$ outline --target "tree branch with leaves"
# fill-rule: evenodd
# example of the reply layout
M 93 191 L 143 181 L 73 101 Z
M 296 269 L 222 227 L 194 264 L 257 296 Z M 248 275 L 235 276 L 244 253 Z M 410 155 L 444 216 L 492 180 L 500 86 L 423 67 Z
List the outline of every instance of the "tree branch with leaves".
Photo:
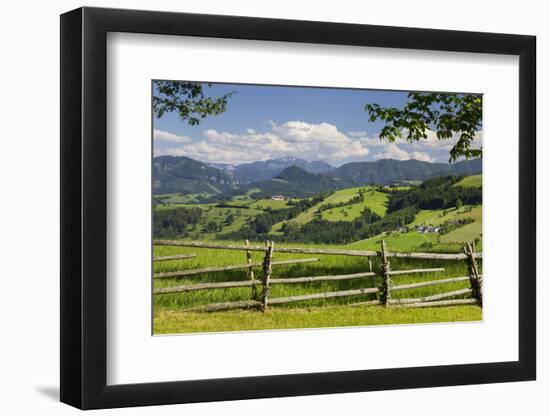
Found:
M 167 81 L 155 81 L 153 88 L 153 112 L 157 118 L 161 118 L 165 113 L 176 112 L 182 121 L 186 121 L 190 125 L 197 125 L 206 117 L 210 115 L 217 115 L 226 111 L 228 99 L 235 93 L 230 92 L 217 97 L 210 97 L 205 94 L 205 86 L 211 87 L 211 84 L 206 84 L 191 82 Z
M 439 140 L 448 140 L 458 134 L 458 140 L 450 151 L 449 162 L 453 162 L 460 157 L 470 158 L 482 156 L 482 148 L 476 149 L 472 147 L 475 136 L 482 126 L 482 100 L 481 95 L 471 94 L 419 93 L 409 93 L 407 102 L 402 109 L 394 107 L 382 107 L 377 104 L 366 104 L 365 109 L 369 115 L 369 121 L 373 122 L 379 119 L 386 123 L 379 135 L 381 139 L 386 139 L 392 142 L 404 136 L 408 143 L 428 138 L 428 131 L 434 130 Z

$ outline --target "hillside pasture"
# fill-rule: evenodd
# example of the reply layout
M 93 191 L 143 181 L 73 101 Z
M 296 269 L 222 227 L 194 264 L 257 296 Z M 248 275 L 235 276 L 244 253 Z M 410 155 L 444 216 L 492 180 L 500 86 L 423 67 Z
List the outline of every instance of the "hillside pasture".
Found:
M 423 224 L 428 225 L 438 226 L 447 221 L 458 220 L 468 218 L 472 218 L 474 222 L 459 227 L 446 234 L 440 235 L 439 239 L 439 243 L 445 246 L 455 244 L 459 246 L 464 243 L 473 241 L 482 237 L 482 205 L 474 206 L 469 212 L 466 208 L 446 210 L 421 210 L 417 215 L 414 221 L 410 226 L 414 226 Z
M 288 207 L 288 200 L 281 200 L 265 199 L 256 200 L 251 202 L 248 206 L 253 209 L 261 210 L 265 210 L 269 208 L 273 210 L 282 209 Z
M 343 207 L 338 207 L 324 210 L 321 212 L 321 216 L 324 220 L 333 221 L 351 221 L 359 217 L 364 209 L 368 208 L 380 216 L 384 216 L 386 212 L 387 208 L 388 195 L 386 193 L 370 189 L 364 193 L 364 202 L 347 205 Z
M 226 207 L 222 208 L 213 206 L 208 206 L 205 210 L 200 222 L 199 223 L 202 239 L 210 240 L 215 238 L 216 235 L 235 231 L 239 229 L 244 225 L 246 221 L 253 218 L 261 212 L 260 210 L 241 208 L 232 208 Z M 211 233 L 203 231 L 211 220 L 221 226 L 221 230 Z M 233 214 L 234 220 L 231 224 L 226 225 L 225 220 L 229 214 Z
M 479 175 L 474 175 L 468 176 L 464 178 L 460 181 L 454 184 L 453 186 L 470 187 L 475 187 L 477 188 L 482 187 L 482 176 L 481 174 Z
M 155 211 L 160 211 L 171 210 L 179 208 L 191 207 L 191 205 L 187 203 L 172 203 L 168 204 L 156 204 L 154 208 Z
M 201 197 L 205 198 L 210 197 L 213 195 L 204 193 L 202 194 L 198 193 L 190 194 L 173 193 L 171 194 L 162 194 L 154 195 L 153 198 L 159 202 L 158 206 L 169 207 L 172 205 L 176 205 L 189 204 L 199 203 L 199 198 Z
M 258 188 L 252 188 L 245 192 L 247 193 L 234 195 L 229 203 L 230 205 L 232 204 L 241 206 L 243 205 L 247 205 L 252 203 L 256 200 L 250 196 L 253 194 L 262 191 Z
M 385 240 L 387 245 L 395 251 L 409 252 L 418 251 L 422 251 L 422 245 L 428 243 L 433 245 L 437 244 L 438 234 L 436 233 L 420 233 L 415 231 L 403 232 L 393 232 L 387 233 L 352 243 L 346 246 L 348 249 L 367 250 L 379 250 L 381 240 Z M 449 250 L 449 252 L 457 252 L 459 248 L 458 246 L 453 250 Z
M 465 225 L 446 234 L 440 237 L 440 241 L 444 243 L 465 242 L 472 241 L 476 239 L 481 237 L 482 233 L 482 228 L 480 222 L 475 222 L 470 224 Z
M 341 208 L 334 208 L 332 214 L 324 213 L 331 210 L 325 210 L 321 213 L 323 219 L 332 221 L 343 220 L 344 216 L 346 220 L 352 220 L 358 216 L 364 207 L 368 207 L 379 215 L 384 215 L 386 211 L 387 194 L 374 190 L 374 188 L 365 186 L 366 187 L 356 187 L 348 188 L 336 191 L 319 203 L 305 211 L 301 213 L 291 221 L 301 225 L 305 224 L 311 221 L 315 218 L 320 207 L 326 204 L 337 204 L 347 202 L 359 194 L 359 190 L 367 190 L 365 193 L 365 202 L 347 206 L 350 213 L 347 217 L 339 214 Z M 280 233 L 282 225 L 286 222 L 275 223 L 272 228 L 272 233 L 276 234 Z
M 409 226 L 428 225 L 438 226 L 448 221 L 465 219 L 466 218 L 471 218 L 476 222 L 482 222 L 482 205 L 472 207 L 471 211 L 464 207 L 460 209 L 455 208 L 444 210 L 420 210 L 416 216 L 414 221 Z
M 216 235 L 235 231 L 241 228 L 246 222 L 262 212 L 261 210 L 237 207 L 217 207 L 212 204 L 197 204 L 195 205 L 176 204 L 169 206 L 157 206 L 154 210 L 168 210 L 180 207 L 200 207 L 203 211 L 200 221 L 195 227 L 189 226 L 187 230 L 194 238 L 198 238 L 206 240 L 210 240 L 215 239 Z M 215 222 L 219 229 L 211 232 L 206 229 L 210 222 Z M 230 225 L 226 221 L 229 215 L 233 215 L 233 220 Z

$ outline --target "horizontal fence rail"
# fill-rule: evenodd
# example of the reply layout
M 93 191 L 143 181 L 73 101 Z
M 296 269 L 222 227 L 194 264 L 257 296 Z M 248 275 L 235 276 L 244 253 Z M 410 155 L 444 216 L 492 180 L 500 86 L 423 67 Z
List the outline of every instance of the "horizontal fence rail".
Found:
M 436 307 L 449 306 L 464 305 L 475 304 L 479 304 L 479 300 L 474 298 L 470 298 L 466 299 L 462 299 L 448 300 L 428 302 L 422 302 L 403 304 L 399 305 L 399 307 L 415 308 Z
M 154 245 L 161 246 L 174 246 L 230 250 L 265 252 L 265 247 L 261 246 L 250 246 L 242 245 L 187 241 L 165 240 L 154 240 Z M 315 254 L 322 255 L 357 256 L 361 257 L 378 256 L 379 252 L 375 251 L 359 250 L 332 249 L 314 248 L 299 248 L 279 247 L 273 252 L 288 253 Z M 387 252 L 385 256 L 399 258 L 422 259 L 445 260 L 465 260 L 469 256 L 459 253 L 454 254 L 446 253 L 426 253 L 412 252 L 408 253 L 404 252 Z M 479 253 L 475 256 L 481 259 L 483 255 Z
M 362 272 L 364 273 L 359 273 L 343 275 L 323 276 L 300 277 L 292 278 L 274 278 L 270 280 L 270 284 L 291 284 L 308 283 L 319 282 L 336 281 L 356 279 L 375 276 L 378 275 L 374 272 Z
M 190 285 L 178 286 L 162 288 L 158 288 L 154 290 L 154 294 L 166 294 L 175 293 L 196 291 L 200 290 L 221 289 L 233 288 L 246 287 L 251 287 L 257 285 L 261 285 L 263 281 L 257 280 L 249 281 L 235 281 L 231 282 L 209 283 L 203 283 Z
M 396 285 L 392 285 L 391 288 L 392 291 L 411 289 L 431 286 L 463 281 L 468 281 L 471 277 L 466 276 L 462 277 L 446 278 L 432 281 L 428 281 L 415 283 Z
M 309 294 L 303 295 L 283 297 L 269 299 L 269 304 L 282 304 L 294 302 L 331 298 L 352 296 L 377 293 L 380 290 L 376 287 L 372 288 L 366 288 L 350 290 L 346 290 L 329 292 Z
M 396 299 L 390 300 L 390 304 L 400 304 L 415 303 L 431 301 L 436 301 L 460 295 L 469 294 L 473 291 L 469 288 L 464 289 L 456 290 L 429 296 L 422 297 L 416 298 L 408 298 Z
M 248 287 L 262 284 L 261 280 L 251 280 L 247 281 L 233 281 L 210 283 L 203 283 L 191 285 L 168 287 L 155 289 L 153 294 L 164 294 L 182 292 L 187 292 L 203 290 L 229 288 Z M 373 277 L 379 275 L 375 272 L 363 272 L 359 273 L 342 275 L 301 277 L 289 278 L 272 278 L 270 281 L 271 284 L 294 284 L 319 282 L 338 281 L 356 279 L 367 277 Z M 414 273 L 419 273 L 440 272 L 446 270 L 443 268 L 430 268 L 428 269 L 417 269 L 396 271 L 392 271 L 392 274 L 398 275 Z M 247 264 L 248 267 L 253 266 L 259 266 L 263 263 L 259 262 L 255 264 Z M 278 265 L 274 261 L 272 265 Z M 193 272 L 198 270 L 189 270 Z M 303 262 L 305 260 L 299 260 Z
M 240 265 L 233 265 L 221 267 L 211 267 L 178 271 L 158 273 L 153 275 L 155 279 L 168 278 L 172 278 L 207 273 L 220 272 L 243 269 L 248 269 L 254 267 L 262 267 L 264 263 L 259 261 Z M 320 258 L 306 258 L 304 259 L 285 260 L 279 261 L 273 261 L 271 265 L 286 265 L 302 263 L 318 262 Z
M 152 258 L 154 262 L 165 261 L 177 260 L 190 259 L 196 257 L 196 254 L 182 254 L 182 255 L 162 256 Z
M 444 272 L 446 268 L 427 268 L 423 269 L 416 269 L 406 270 L 392 271 L 388 271 L 389 276 L 390 275 L 403 275 L 417 273 L 425 273 L 440 272 Z
M 246 245 L 224 244 L 200 242 L 185 242 L 169 240 L 155 240 L 154 245 L 161 245 L 204 248 L 218 250 L 231 250 L 246 251 L 246 264 L 202 268 L 158 273 L 153 275 L 155 279 L 168 278 L 175 278 L 208 273 L 223 272 L 242 269 L 247 271 L 247 280 L 200 283 L 153 289 L 155 295 L 191 292 L 195 291 L 251 287 L 252 293 L 252 300 L 234 301 L 193 307 L 183 310 L 191 312 L 211 312 L 235 309 L 255 309 L 266 311 L 268 305 L 279 305 L 297 302 L 344 297 L 350 297 L 374 294 L 376 298 L 347 304 L 356 307 L 381 305 L 385 307 L 433 307 L 474 304 L 482 305 L 482 275 L 478 272 L 477 260 L 481 258 L 481 254 L 477 254 L 473 244 L 468 243 L 461 254 L 398 253 L 387 251 L 385 242 L 381 241 L 381 251 L 366 251 L 335 249 L 275 247 L 275 242 L 266 242 L 266 246 L 251 246 L 247 240 Z M 369 271 L 348 274 L 281 278 L 273 276 L 272 267 L 320 261 L 319 258 L 294 259 L 275 261 L 272 256 L 274 252 L 325 255 L 357 256 L 364 257 L 368 265 Z M 466 260 L 468 267 L 468 276 L 442 278 L 434 280 L 395 285 L 392 281 L 392 277 L 403 275 L 444 272 L 446 268 L 420 268 L 405 270 L 391 270 L 390 257 L 403 258 L 457 260 Z M 374 287 L 353 289 L 269 298 L 270 287 L 274 285 L 284 285 L 355 280 L 368 277 L 381 277 L 381 285 Z M 392 292 L 454 283 L 468 281 L 471 287 L 418 298 L 392 298 Z M 193 258 L 196 254 L 188 254 L 156 257 L 155 261 L 186 259 Z M 373 272 L 370 257 L 380 257 L 381 271 Z M 263 261 L 253 262 L 250 254 L 255 251 L 265 253 Z M 256 277 L 254 269 L 261 267 L 261 280 Z M 470 294 L 471 298 L 453 298 Z

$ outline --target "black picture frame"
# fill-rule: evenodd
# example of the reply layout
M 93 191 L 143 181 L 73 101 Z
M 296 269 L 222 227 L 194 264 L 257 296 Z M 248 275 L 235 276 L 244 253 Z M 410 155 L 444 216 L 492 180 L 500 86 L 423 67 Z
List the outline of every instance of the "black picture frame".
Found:
M 61 15 L 61 196 L 61 401 L 82 409 L 90 409 L 322 394 L 533 380 L 536 376 L 536 146 L 536 38 L 531 36 L 273 19 L 96 8 L 84 7 Z M 263 376 L 107 386 L 107 272 L 107 180 L 106 41 L 108 32 L 120 32 L 328 44 L 514 55 L 519 56 L 519 291 L 519 361 L 506 362 Z

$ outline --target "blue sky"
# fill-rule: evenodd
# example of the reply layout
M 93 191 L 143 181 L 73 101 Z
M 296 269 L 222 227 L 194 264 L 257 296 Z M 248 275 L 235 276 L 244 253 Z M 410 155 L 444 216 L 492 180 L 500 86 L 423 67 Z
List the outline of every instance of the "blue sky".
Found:
M 416 159 L 428 161 L 447 162 L 452 141 L 439 141 L 431 134 L 429 140 L 411 144 L 401 141 L 392 144 L 379 140 L 378 135 L 383 125 L 381 121 L 369 122 L 364 107 L 366 103 L 377 103 L 383 106 L 402 107 L 407 99 L 407 92 L 348 89 L 225 84 L 212 84 L 211 88 L 204 85 L 204 92 L 209 96 L 218 96 L 228 92 L 234 92 L 228 103 L 226 112 L 204 118 L 198 126 L 191 126 L 175 113 L 169 113 L 154 119 L 154 155 L 170 154 L 186 156 L 207 162 L 236 164 L 290 156 L 298 157 L 308 160 L 323 160 L 335 166 L 354 161 L 368 161 L 385 158 L 400 159 Z

